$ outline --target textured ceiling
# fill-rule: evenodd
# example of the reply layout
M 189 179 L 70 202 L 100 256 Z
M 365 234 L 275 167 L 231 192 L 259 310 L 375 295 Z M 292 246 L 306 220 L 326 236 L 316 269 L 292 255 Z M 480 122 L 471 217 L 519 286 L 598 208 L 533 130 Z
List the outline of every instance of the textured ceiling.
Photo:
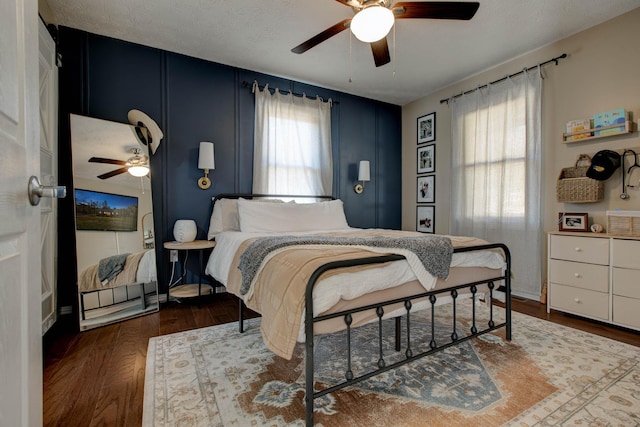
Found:
M 283 77 L 395 104 L 404 105 L 457 81 L 542 46 L 603 22 L 640 6 L 640 0 L 483 0 L 474 18 L 468 21 L 404 19 L 396 22 L 394 47 L 393 29 L 389 37 L 392 62 L 379 68 L 375 68 L 369 45 L 361 43 L 346 30 L 301 55 L 290 52 L 291 48 L 344 19 L 353 17 L 352 9 L 334 0 L 47 0 L 58 24 L 220 63 Z

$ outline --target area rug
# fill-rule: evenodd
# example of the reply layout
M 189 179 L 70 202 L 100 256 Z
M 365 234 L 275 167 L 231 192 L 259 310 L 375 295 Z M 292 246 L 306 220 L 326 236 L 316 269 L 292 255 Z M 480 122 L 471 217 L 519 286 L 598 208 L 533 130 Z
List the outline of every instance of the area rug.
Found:
M 505 341 L 503 329 L 473 339 L 316 400 L 314 416 L 317 426 L 527 426 L 640 426 L 640 348 L 635 347 L 514 312 L 512 342 Z M 304 426 L 304 348 L 299 343 L 291 361 L 276 356 L 263 345 L 259 329 L 260 318 L 247 321 L 245 333 L 239 334 L 237 322 L 153 338 L 148 346 L 144 399 L 143 426 L 239 426 Z M 345 363 L 337 356 L 347 344 L 343 333 L 316 338 L 316 388 L 320 389 L 344 378 Z M 376 364 L 379 355 L 377 323 L 354 329 L 352 333 L 353 347 L 360 349 L 351 364 L 361 372 Z M 420 340 L 421 330 L 430 335 L 430 314 L 412 316 L 412 349 L 416 352 L 427 348 L 429 338 Z M 440 344 L 449 340 L 453 328 L 448 306 L 437 307 L 436 338 Z M 458 304 L 457 332 L 461 337 L 470 327 L 470 304 Z M 384 343 L 384 361 L 391 363 L 404 355 L 393 350 L 393 342 Z M 487 320 L 486 306 L 476 306 Z M 383 327 L 391 331 L 394 323 L 385 321 Z

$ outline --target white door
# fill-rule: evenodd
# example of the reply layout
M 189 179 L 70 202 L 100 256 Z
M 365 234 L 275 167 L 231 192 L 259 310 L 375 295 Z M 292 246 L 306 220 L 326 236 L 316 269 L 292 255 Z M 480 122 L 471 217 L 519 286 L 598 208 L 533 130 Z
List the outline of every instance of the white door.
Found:
M 0 0 L 0 425 L 5 426 L 42 426 L 42 343 L 40 240 L 40 208 L 31 206 L 27 193 L 28 177 L 39 174 L 38 23 L 37 1 L 33 0 Z
M 57 169 L 57 69 L 55 62 L 55 44 L 43 22 L 39 19 L 39 87 L 40 129 L 40 178 L 43 185 L 54 186 L 56 181 Z M 41 223 L 41 253 L 42 283 L 41 287 L 42 321 L 42 335 L 57 321 L 57 288 L 56 284 L 57 276 L 57 201 L 52 198 L 45 198 L 40 201 Z

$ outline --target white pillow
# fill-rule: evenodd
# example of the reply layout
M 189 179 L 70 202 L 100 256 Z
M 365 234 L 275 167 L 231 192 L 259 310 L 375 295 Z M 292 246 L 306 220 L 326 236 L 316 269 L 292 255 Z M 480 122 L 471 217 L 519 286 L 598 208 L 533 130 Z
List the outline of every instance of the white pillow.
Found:
M 244 232 L 286 232 L 349 229 L 341 200 L 336 200 L 324 202 L 299 204 L 289 203 L 276 204 L 254 201 L 238 200 L 238 209 L 240 224 L 240 230 Z
M 215 202 L 210 220 L 208 235 L 208 240 L 213 240 L 218 233 L 225 231 L 240 231 L 238 216 L 238 200 L 222 198 Z
M 212 214 L 210 220 L 208 235 L 208 240 L 213 240 L 218 233 L 225 231 L 240 231 L 240 228 L 238 212 L 238 199 L 231 199 L 223 198 L 217 200 L 214 205 Z M 262 203 L 283 203 L 283 201 L 278 199 L 263 199 Z M 256 203 L 252 200 L 244 199 L 240 198 L 240 200 L 251 203 Z

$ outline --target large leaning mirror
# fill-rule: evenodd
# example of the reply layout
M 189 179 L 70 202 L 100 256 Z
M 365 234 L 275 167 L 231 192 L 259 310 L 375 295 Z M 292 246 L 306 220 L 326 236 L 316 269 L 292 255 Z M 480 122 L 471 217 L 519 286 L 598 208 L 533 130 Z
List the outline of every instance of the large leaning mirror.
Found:
M 158 310 L 157 275 L 154 247 L 152 199 L 150 180 L 149 150 L 145 141 L 138 138 L 135 126 L 72 114 L 70 118 L 74 182 L 78 282 L 79 322 L 81 331 L 150 313 Z

